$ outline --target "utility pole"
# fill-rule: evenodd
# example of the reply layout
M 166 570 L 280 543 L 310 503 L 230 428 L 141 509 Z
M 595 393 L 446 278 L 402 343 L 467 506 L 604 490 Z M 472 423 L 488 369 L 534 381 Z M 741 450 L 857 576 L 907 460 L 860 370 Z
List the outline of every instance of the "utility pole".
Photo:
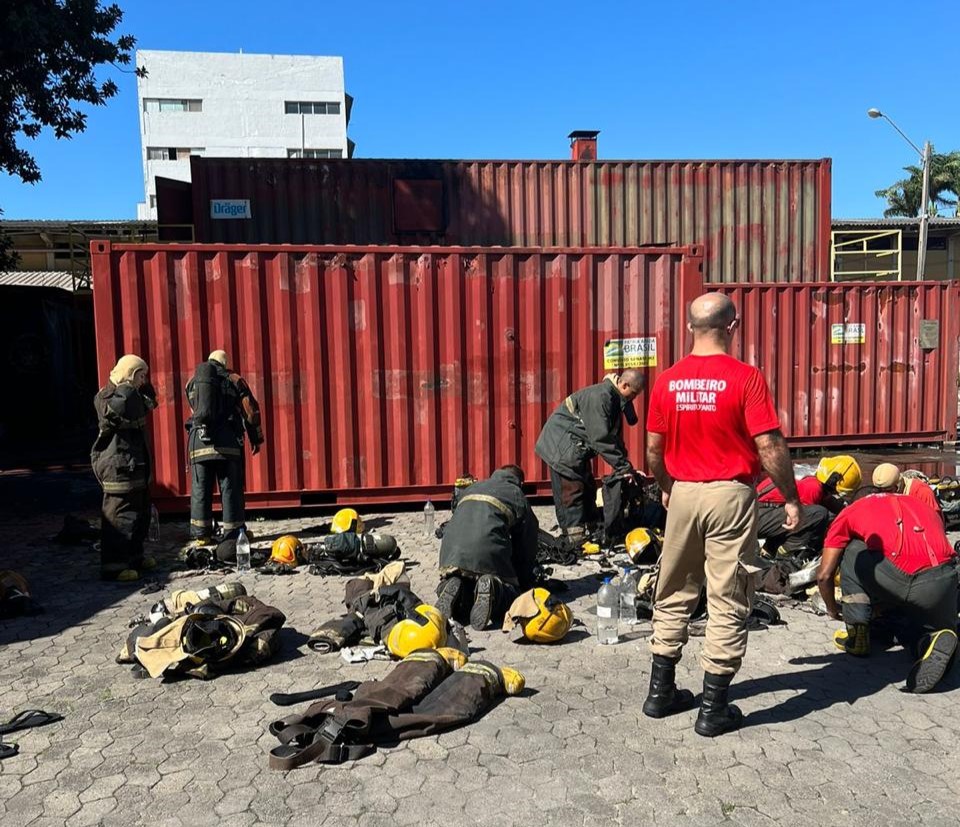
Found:
M 930 142 L 926 141 L 924 145 L 923 160 L 922 196 L 917 261 L 917 281 L 924 279 L 929 223 L 929 184 L 932 148 Z
M 917 272 L 916 279 L 919 281 L 923 279 L 925 268 L 929 222 L 929 184 L 932 150 L 930 142 L 926 141 L 922 150 L 905 134 L 889 116 L 874 107 L 867 111 L 867 115 L 873 119 L 882 118 L 888 122 L 920 156 L 922 167 L 922 200 L 919 217 L 919 230 L 917 260 Z

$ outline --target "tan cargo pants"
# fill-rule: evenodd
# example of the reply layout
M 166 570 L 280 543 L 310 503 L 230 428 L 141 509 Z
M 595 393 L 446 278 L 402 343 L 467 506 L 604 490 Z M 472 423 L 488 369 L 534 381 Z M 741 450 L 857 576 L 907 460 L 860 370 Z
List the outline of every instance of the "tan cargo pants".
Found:
M 757 510 L 755 489 L 738 481 L 700 483 L 676 482 L 671 493 L 654 605 L 651 647 L 652 653 L 678 659 L 688 638 L 688 625 L 706 580 L 708 618 L 701 662 L 704 669 L 714 674 L 735 674 L 740 668 L 747 645 L 746 621 L 751 609 L 757 570 Z

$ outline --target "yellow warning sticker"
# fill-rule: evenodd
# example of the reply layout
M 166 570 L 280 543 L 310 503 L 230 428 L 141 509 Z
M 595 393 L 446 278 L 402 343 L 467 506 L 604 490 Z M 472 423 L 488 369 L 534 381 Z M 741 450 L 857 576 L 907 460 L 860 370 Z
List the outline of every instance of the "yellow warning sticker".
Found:
M 608 340 L 604 345 L 603 353 L 605 370 L 613 370 L 629 368 L 654 367 L 657 365 L 657 343 L 655 337 L 632 337 L 634 338 L 614 339 Z
M 866 337 L 866 325 L 862 323 L 840 323 L 831 325 L 831 344 L 864 344 Z

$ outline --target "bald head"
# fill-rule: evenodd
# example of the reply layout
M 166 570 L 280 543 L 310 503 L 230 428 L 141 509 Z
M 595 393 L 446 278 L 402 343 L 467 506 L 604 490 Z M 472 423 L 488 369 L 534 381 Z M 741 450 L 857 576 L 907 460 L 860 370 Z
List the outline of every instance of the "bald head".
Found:
M 688 312 L 688 323 L 695 332 L 722 331 L 729 327 L 737 318 L 737 311 L 731 299 L 722 293 L 711 292 L 698 297 L 691 302 Z
M 619 374 L 616 384 L 617 388 L 623 397 L 628 400 L 632 400 L 643 391 L 646 386 L 646 378 L 644 374 L 637 370 L 633 369 L 625 369 Z

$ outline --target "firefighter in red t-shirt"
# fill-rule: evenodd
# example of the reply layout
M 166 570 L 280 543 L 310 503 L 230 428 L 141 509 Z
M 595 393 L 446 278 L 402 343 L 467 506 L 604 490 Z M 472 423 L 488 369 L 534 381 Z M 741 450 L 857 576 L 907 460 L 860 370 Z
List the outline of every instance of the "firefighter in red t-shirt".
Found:
M 768 556 L 793 557 L 802 560 L 810 559 L 819 554 L 824 537 L 833 515 L 837 514 L 845 505 L 844 498 L 855 492 L 861 483 L 861 470 L 854 457 L 843 455 L 822 458 L 814 475 L 802 478 L 796 482 L 800 502 L 804 507 L 800 525 L 791 534 L 782 527 L 785 521 L 784 497 L 770 478 L 766 477 L 757 486 L 759 511 L 758 534 Z
M 874 470 L 872 477 L 873 486 L 877 491 L 906 494 L 929 506 L 942 518 L 942 510 L 939 502 L 931 487 L 922 479 L 912 475 L 918 472 L 901 472 L 897 466 L 891 463 L 881 463 Z
M 832 523 L 824 542 L 824 549 L 817 575 L 819 590 L 831 618 L 841 620 L 834 593 L 834 576 L 839 567 L 845 630 L 836 631 L 834 638 L 838 647 L 849 654 L 866 657 L 870 650 L 870 626 L 875 606 L 899 620 L 896 636 L 918 658 L 907 678 L 907 691 L 926 692 L 933 688 L 949 667 L 957 648 L 957 586 L 956 555 L 947 538 L 940 517 L 925 504 L 908 495 L 879 493 L 865 497 L 849 505 Z
M 767 384 L 759 371 L 727 354 L 740 318 L 728 296 L 710 292 L 690 303 L 687 326 L 693 335 L 692 353 L 659 375 L 651 394 L 647 424 L 647 461 L 664 493 L 667 521 L 654 602 L 650 690 L 642 709 L 648 716 L 658 718 L 693 706 L 693 694 L 675 687 L 675 667 L 688 638 L 690 618 L 706 581 L 708 616 L 702 662 L 705 671 L 701 707 L 694 729 L 708 738 L 738 728 L 743 714 L 727 702 L 729 685 L 741 665 L 747 644 L 746 622 L 751 608 L 757 564 L 757 514 L 755 485 L 762 465 L 785 497 L 785 531 L 795 530 L 802 516 L 791 461 Z

